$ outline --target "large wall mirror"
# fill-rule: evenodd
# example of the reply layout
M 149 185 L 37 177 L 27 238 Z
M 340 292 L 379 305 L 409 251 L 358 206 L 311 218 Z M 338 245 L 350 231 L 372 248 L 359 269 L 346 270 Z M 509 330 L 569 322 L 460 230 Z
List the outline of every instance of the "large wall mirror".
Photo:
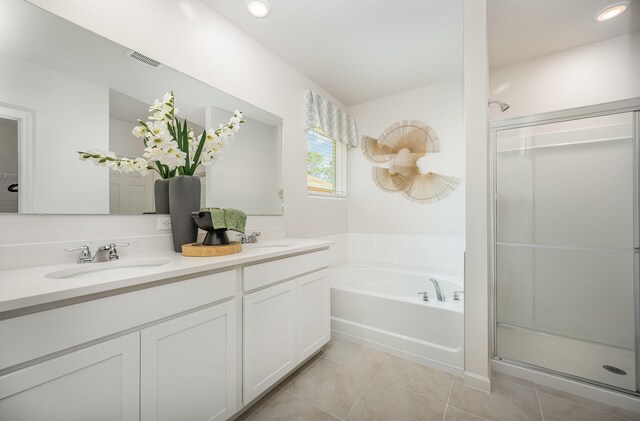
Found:
M 200 168 L 199 176 L 203 186 L 202 206 L 239 208 L 250 215 L 281 215 L 283 211 L 282 168 L 282 119 L 63 19 L 22 0 L 1 0 L 0 5 L 0 213 L 77 214 L 137 214 L 154 213 L 153 187 L 156 175 L 141 176 L 136 173 L 120 173 L 79 160 L 77 151 L 97 150 L 112 151 L 119 156 L 142 157 L 144 145 L 131 133 L 138 119 L 147 119 L 149 104 L 172 89 L 179 112 L 197 132 L 226 123 L 237 108 L 243 111 L 245 123 L 212 166 Z

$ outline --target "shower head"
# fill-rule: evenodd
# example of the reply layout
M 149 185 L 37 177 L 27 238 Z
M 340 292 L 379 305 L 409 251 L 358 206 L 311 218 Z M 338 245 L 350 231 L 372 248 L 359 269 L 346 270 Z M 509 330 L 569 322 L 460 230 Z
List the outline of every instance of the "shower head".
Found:
M 504 112 L 510 108 L 510 105 L 506 103 L 496 100 L 490 100 L 488 103 L 488 105 L 494 104 L 498 104 L 499 105 L 502 112 Z

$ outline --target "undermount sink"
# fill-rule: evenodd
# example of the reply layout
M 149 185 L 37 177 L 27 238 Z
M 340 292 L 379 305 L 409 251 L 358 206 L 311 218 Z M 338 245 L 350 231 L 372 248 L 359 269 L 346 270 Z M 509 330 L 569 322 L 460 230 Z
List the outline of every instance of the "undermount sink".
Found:
M 72 268 L 57 271 L 46 274 L 45 277 L 51 279 L 89 278 L 112 278 L 122 276 L 134 276 L 142 274 L 150 268 L 162 266 L 168 263 L 169 259 L 138 259 L 134 260 L 121 260 L 106 262 L 81 264 Z

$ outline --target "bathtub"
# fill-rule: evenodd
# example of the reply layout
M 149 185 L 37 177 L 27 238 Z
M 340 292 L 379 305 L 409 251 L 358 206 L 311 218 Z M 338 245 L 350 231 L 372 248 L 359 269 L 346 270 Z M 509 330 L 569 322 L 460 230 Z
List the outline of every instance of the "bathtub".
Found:
M 454 291 L 462 289 L 462 278 L 410 271 L 360 266 L 342 266 L 331 270 L 331 324 L 333 336 L 349 339 L 403 357 L 457 374 L 462 374 L 464 359 L 464 326 L 463 301 L 453 301 Z M 431 277 L 436 278 L 446 298 L 446 302 L 438 302 Z M 425 302 L 417 292 L 427 291 L 431 301 Z

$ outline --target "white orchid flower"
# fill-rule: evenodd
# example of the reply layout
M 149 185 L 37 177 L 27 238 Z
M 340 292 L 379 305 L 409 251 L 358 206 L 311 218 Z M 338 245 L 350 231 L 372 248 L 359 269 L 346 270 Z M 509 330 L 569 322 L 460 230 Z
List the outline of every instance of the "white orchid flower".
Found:
M 160 161 L 160 160 L 165 154 L 162 149 L 154 147 L 147 147 L 144 152 L 143 157 L 147 159 L 149 161 Z
M 149 112 L 160 111 L 162 110 L 163 106 L 167 105 L 156 98 L 154 101 L 154 104 L 149 107 Z
M 147 125 L 149 129 L 149 132 L 151 136 L 158 137 L 166 135 L 169 135 L 167 126 L 165 122 L 163 121 L 154 121 L 152 122 L 148 122 Z
M 146 128 L 142 125 L 134 127 L 132 133 L 136 138 L 140 138 L 144 137 L 147 132 Z
M 160 111 L 156 111 L 151 117 L 150 115 L 150 119 L 158 121 L 164 122 L 167 120 L 168 120 L 166 115 L 164 112 Z
M 119 163 L 119 171 L 123 173 L 127 173 L 134 172 L 135 170 L 134 165 L 134 161 L 129 159 L 122 159 Z
M 149 172 L 149 163 L 143 158 L 139 157 L 134 159 L 133 165 L 134 169 L 143 176 L 147 175 Z

